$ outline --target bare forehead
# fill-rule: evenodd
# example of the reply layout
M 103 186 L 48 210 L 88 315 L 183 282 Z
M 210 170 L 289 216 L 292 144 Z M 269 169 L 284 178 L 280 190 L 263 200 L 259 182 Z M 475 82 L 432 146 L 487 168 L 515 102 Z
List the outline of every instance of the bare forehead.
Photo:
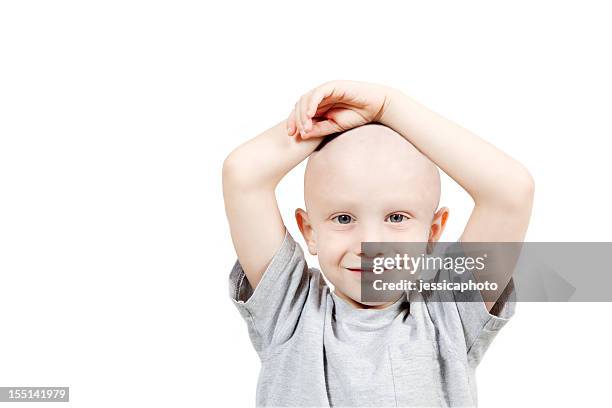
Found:
M 368 124 L 342 133 L 309 157 L 304 182 L 306 205 L 324 195 L 328 198 L 338 194 L 368 194 L 374 191 L 384 182 L 394 181 L 396 185 L 410 188 L 422 197 L 428 197 L 429 204 L 437 207 L 440 187 L 439 173 L 437 167 L 413 145 L 400 135 L 388 127 L 378 124 Z

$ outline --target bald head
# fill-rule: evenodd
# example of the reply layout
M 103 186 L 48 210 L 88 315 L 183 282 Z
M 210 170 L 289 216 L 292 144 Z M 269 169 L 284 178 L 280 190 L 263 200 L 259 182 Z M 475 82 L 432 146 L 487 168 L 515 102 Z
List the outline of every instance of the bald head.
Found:
M 378 124 L 368 124 L 347 131 L 334 138 L 309 157 L 305 174 L 304 192 L 307 212 L 333 210 L 341 211 L 343 205 L 366 206 L 373 200 L 378 201 L 381 207 L 394 211 L 400 209 L 394 207 L 410 208 L 412 212 L 431 217 L 439 204 L 440 192 L 440 178 L 438 168 L 424 155 L 403 137 L 388 127 Z

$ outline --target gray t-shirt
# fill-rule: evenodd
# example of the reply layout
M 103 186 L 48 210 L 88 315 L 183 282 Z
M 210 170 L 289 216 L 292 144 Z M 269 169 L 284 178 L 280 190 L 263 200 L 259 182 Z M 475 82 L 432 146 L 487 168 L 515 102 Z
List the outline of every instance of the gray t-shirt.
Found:
M 257 386 L 256 406 L 345 407 L 368 406 L 375 407 L 422 406 L 477 406 L 475 369 L 494 337 L 514 313 L 515 302 L 508 300 L 497 317 L 486 310 L 484 302 L 441 302 L 427 301 L 420 292 L 407 292 L 394 304 L 384 309 L 356 309 L 330 290 L 318 269 L 308 268 L 301 248 L 288 233 L 254 291 L 246 278 L 238 260 L 229 276 L 230 296 L 246 323 L 252 343 L 261 360 L 261 369 Z

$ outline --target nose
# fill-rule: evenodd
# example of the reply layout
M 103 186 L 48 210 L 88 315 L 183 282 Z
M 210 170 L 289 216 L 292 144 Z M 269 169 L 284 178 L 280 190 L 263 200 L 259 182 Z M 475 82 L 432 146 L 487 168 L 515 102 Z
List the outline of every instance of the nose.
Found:
M 356 253 L 363 257 L 372 258 L 383 255 L 381 242 L 384 242 L 383 234 L 380 227 L 375 225 L 361 225 L 357 235 L 358 239 L 355 243 L 356 247 Z

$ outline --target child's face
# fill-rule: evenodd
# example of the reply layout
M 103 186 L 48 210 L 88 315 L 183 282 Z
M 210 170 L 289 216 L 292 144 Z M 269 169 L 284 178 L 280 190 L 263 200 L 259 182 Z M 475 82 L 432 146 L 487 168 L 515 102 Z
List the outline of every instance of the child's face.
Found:
M 361 253 L 361 242 L 424 242 L 437 240 L 442 231 L 448 213 L 445 208 L 434 214 L 440 195 L 440 181 L 437 167 L 401 136 L 383 125 L 371 124 L 348 131 L 329 143 L 310 157 L 305 176 L 305 198 L 307 211 L 297 210 L 296 215 L 298 223 L 308 245 L 309 252 L 318 257 L 322 271 L 335 287 L 337 294 L 350 302 L 371 306 L 380 306 L 380 304 L 361 302 L 360 276 L 361 258 L 367 255 Z

